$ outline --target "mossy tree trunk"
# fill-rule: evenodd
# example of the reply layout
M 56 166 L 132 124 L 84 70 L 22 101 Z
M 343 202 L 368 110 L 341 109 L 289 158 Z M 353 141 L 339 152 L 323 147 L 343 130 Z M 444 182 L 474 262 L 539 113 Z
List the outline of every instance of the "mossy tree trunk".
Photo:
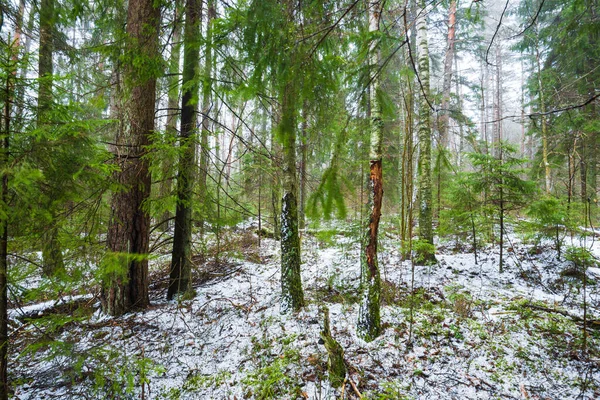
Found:
M 358 335 L 366 341 L 371 341 L 381 334 L 380 311 L 380 301 L 381 281 L 377 258 L 378 232 L 383 197 L 382 158 L 383 125 L 381 104 L 378 98 L 380 53 L 377 47 L 377 42 L 373 41 L 370 46 L 370 61 L 372 74 L 377 74 L 372 79 L 369 95 L 370 115 L 370 141 L 368 195 L 368 220 L 364 230 L 363 247 L 361 261 L 361 277 L 360 282 L 361 296 L 357 328 Z M 382 1 L 369 1 L 369 30 L 373 32 L 378 31 L 382 5 Z
M 297 311 L 305 305 L 300 272 L 301 254 L 298 226 L 298 180 L 296 168 L 297 112 L 298 82 L 300 71 L 296 49 L 287 49 L 288 66 L 282 77 L 283 81 L 280 88 L 281 120 L 279 126 L 279 136 L 282 142 L 283 156 L 282 186 L 281 217 L 281 312 Z M 291 31 L 295 32 L 294 1 L 288 0 L 285 2 L 287 23 Z
M 419 239 L 433 245 L 432 202 L 432 186 L 431 153 L 432 139 L 431 120 L 429 100 L 429 87 L 430 83 L 429 64 L 429 58 L 425 2 L 421 0 L 420 4 L 421 8 L 421 12 L 417 22 L 418 46 L 419 53 L 418 60 L 419 75 L 422 87 L 420 93 L 418 130 L 419 152 L 418 173 L 419 235 Z M 418 255 L 418 259 L 425 263 L 430 263 L 435 261 L 435 254 L 426 246 L 420 246 L 421 251 Z
M 324 327 L 320 334 L 320 336 L 327 351 L 328 355 L 328 370 L 329 380 L 332 387 L 337 388 L 343 385 L 347 370 L 344 358 L 344 351 L 342 347 L 332 336 L 330 328 L 329 315 L 329 310 L 327 307 L 323 307 L 323 321 Z
M 200 46 L 200 18 L 201 2 L 197 0 L 186 0 L 185 11 L 186 17 L 184 31 L 184 64 L 183 69 L 180 141 L 180 155 L 177 180 L 177 203 L 175 221 L 175 227 L 170 276 L 167 298 L 171 299 L 178 293 L 191 294 L 191 274 L 192 268 L 191 253 L 192 231 L 192 203 L 195 163 L 195 131 L 198 97 L 198 81 L 196 73 L 199 62 Z
M 112 315 L 120 315 L 134 308 L 145 308 L 149 305 L 148 290 L 148 261 L 150 217 L 144 204 L 150 196 L 151 177 L 149 171 L 148 160 L 144 157 L 154 125 L 156 78 L 160 68 L 157 62 L 160 19 L 160 10 L 153 0 L 129 0 L 126 32 L 129 41 L 126 56 L 132 58 L 125 64 L 123 73 L 124 95 L 123 129 L 118 131 L 115 143 L 116 152 L 115 156 L 120 168 L 116 175 L 116 181 L 124 189 L 114 193 L 111 202 L 111 212 L 108 229 L 107 244 L 109 255 L 106 261 L 102 292 L 102 307 L 105 312 Z

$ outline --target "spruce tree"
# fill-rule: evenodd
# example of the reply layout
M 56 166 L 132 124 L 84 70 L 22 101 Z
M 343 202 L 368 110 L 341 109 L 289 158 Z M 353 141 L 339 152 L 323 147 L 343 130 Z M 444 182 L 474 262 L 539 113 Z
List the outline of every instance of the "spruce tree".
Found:
M 157 4 L 151 0 L 130 0 L 128 7 L 126 56 L 128 60 L 123 70 L 124 96 L 123 103 L 124 113 L 123 130 L 117 131 L 115 159 L 120 168 L 116 175 L 116 180 L 123 189 L 114 193 L 111 202 L 111 213 L 108 230 L 107 241 L 109 254 L 104 265 L 105 275 L 103 280 L 102 301 L 103 310 L 110 315 L 120 315 L 134 308 L 144 308 L 149 304 L 148 291 L 148 260 L 150 217 L 143 203 L 149 198 L 151 181 L 146 153 L 146 148 L 150 143 L 150 136 L 154 128 L 154 120 L 156 80 L 159 66 L 157 60 L 160 11 Z

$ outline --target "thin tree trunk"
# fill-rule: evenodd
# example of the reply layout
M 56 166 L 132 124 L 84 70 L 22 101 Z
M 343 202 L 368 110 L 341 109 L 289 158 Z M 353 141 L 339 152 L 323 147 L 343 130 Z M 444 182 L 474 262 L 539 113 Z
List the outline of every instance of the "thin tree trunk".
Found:
M 9 161 L 11 122 L 11 105 L 14 99 L 14 84 L 13 80 L 16 76 L 21 34 L 22 17 L 25 4 L 21 1 L 14 39 L 10 44 L 5 63 L 8 67 L 6 73 L 3 114 L 4 127 L 1 138 L 0 161 L 1 178 L 0 191 L 0 204 L 3 210 L 9 210 L 8 200 L 9 182 Z M 0 217 L 0 400 L 8 399 L 9 390 L 8 375 L 8 348 L 9 344 L 8 327 L 8 234 L 9 226 L 8 222 L 10 217 L 8 212 L 1 212 Z
M 177 127 L 179 100 L 179 86 L 180 78 L 179 74 L 180 70 L 181 32 L 182 25 L 181 20 L 181 4 L 179 0 L 175 4 L 171 50 L 169 61 L 169 73 L 171 74 L 168 80 L 168 111 L 166 123 L 165 135 L 167 144 L 173 144 L 177 136 Z M 171 195 L 173 180 L 172 175 L 174 166 L 172 160 L 169 158 L 162 161 L 162 179 L 159 190 L 161 198 L 165 198 Z M 169 230 L 170 225 L 170 221 L 172 217 L 172 210 L 166 210 L 161 217 L 162 227 L 163 231 Z
M 212 85 L 213 60 L 212 37 L 213 35 L 212 22 L 216 16 L 214 0 L 208 0 L 207 7 L 207 19 L 206 42 L 204 54 L 205 58 L 204 69 L 204 77 L 202 85 L 202 114 L 200 148 L 199 178 L 198 183 L 199 187 L 198 190 L 200 197 L 199 201 L 201 209 L 200 222 L 199 221 L 201 235 L 204 235 L 205 226 L 205 222 L 208 212 L 208 194 L 207 181 L 209 165 L 209 157 L 210 151 L 209 146 L 210 124 L 211 99 Z
M 439 127 L 440 133 L 440 140 L 439 145 L 441 149 L 447 149 L 449 145 L 449 108 L 451 85 L 453 73 L 452 62 L 453 64 L 455 42 L 456 22 L 456 0 L 451 0 L 449 8 L 447 42 L 444 65 L 444 71 L 443 78 L 441 112 Z
M 543 81 L 541 75 L 541 57 L 538 43 L 536 44 L 535 51 L 535 55 L 537 71 L 537 76 L 539 95 L 539 101 L 541 124 L 542 154 L 542 159 L 544 167 L 545 185 L 545 190 L 546 194 L 550 194 L 551 188 L 551 174 L 550 165 L 548 159 L 548 131 L 546 118 L 545 116 L 546 110 Z M 536 25 L 536 38 L 538 37 L 537 24 Z
M 192 226 L 192 202 L 194 178 L 195 154 L 195 131 L 198 97 L 198 80 L 196 74 L 197 66 L 199 62 L 200 46 L 198 38 L 200 34 L 200 22 L 201 2 L 197 0 L 186 0 L 185 10 L 186 16 L 184 31 L 184 57 L 182 91 L 180 141 L 180 155 L 177 180 L 177 203 L 175 221 L 175 227 L 169 285 L 167 295 L 169 301 L 177 294 L 192 294 L 191 280 L 192 263 L 191 256 Z
M 298 182 L 296 168 L 296 109 L 298 77 L 291 73 L 282 87 L 281 100 L 282 111 L 281 116 L 281 122 L 279 130 L 283 141 L 283 193 L 281 205 L 281 312 L 297 311 L 304 306 L 304 297 L 301 280 L 300 266 L 301 260 L 301 253 L 298 229 L 298 212 L 297 208 Z M 294 1 L 289 0 L 285 2 L 288 25 L 295 26 L 294 13 Z M 290 49 L 288 54 L 290 67 L 299 65 L 295 49 Z
M 125 64 L 123 79 L 126 96 L 124 100 L 124 125 L 127 129 L 119 132 L 115 142 L 117 151 L 115 155 L 121 169 L 116 175 L 116 180 L 124 189 L 113 194 L 107 239 L 108 249 L 111 255 L 107 260 L 107 274 L 104 279 L 102 291 L 102 305 L 105 312 L 112 315 L 120 315 L 134 308 L 145 308 L 149 305 L 148 290 L 148 261 L 150 217 L 144 206 L 150 195 L 151 179 L 148 162 L 144 157 L 154 125 L 156 78 L 158 72 L 148 67 L 155 64 L 155 60 L 158 55 L 158 38 L 160 22 L 160 11 L 153 0 L 129 0 L 127 23 L 128 53 L 138 61 Z
M 300 151 L 301 155 L 300 168 L 300 191 L 299 214 L 299 229 L 305 229 L 305 221 L 306 185 L 306 180 L 308 143 L 308 102 L 304 101 L 302 112 L 301 133 L 301 142 Z
M 375 75 L 372 79 L 369 95 L 370 131 L 370 142 L 369 167 L 370 171 L 368 185 L 368 220 L 365 225 L 363 244 L 363 255 L 361 259 L 361 296 L 357 327 L 357 334 L 364 340 L 368 342 L 373 340 L 381 334 L 380 305 L 381 281 L 377 257 L 378 233 L 383 196 L 382 157 L 383 128 L 382 109 L 378 96 L 380 81 L 379 75 Z M 378 32 L 382 6 L 381 0 L 369 1 L 369 32 Z M 370 73 L 376 73 L 381 60 L 381 55 L 376 41 L 370 43 Z
M 427 26 L 425 8 L 425 2 L 422 0 L 421 5 L 422 15 L 417 21 L 418 43 L 419 56 L 418 59 L 420 80 L 423 87 L 421 91 L 419 111 L 419 122 L 418 126 L 419 146 L 418 181 L 419 215 L 419 239 L 433 245 L 432 207 L 431 147 L 432 141 L 430 107 L 428 102 L 430 78 L 429 77 L 429 57 L 427 33 Z M 418 258 L 425 263 L 430 263 L 435 261 L 435 253 L 421 245 L 421 250 Z
M 50 121 L 49 113 L 51 109 L 52 102 L 53 68 L 53 34 L 55 22 L 55 7 L 54 0 L 42 0 L 40 4 L 39 19 L 40 32 L 39 41 L 38 74 L 39 78 L 38 97 L 37 122 L 38 128 L 45 127 L 49 127 Z M 53 207 L 49 203 L 44 206 L 49 210 L 50 218 L 49 225 L 44 228 L 42 235 L 42 256 L 43 260 L 42 267 L 44 274 L 48 276 L 52 276 L 58 272 L 64 270 L 64 262 L 59 237 L 59 228 L 56 213 Z M 44 145 L 48 144 L 46 139 L 44 139 Z M 51 198 L 48 203 L 52 202 Z M 50 193 L 49 197 L 53 197 Z

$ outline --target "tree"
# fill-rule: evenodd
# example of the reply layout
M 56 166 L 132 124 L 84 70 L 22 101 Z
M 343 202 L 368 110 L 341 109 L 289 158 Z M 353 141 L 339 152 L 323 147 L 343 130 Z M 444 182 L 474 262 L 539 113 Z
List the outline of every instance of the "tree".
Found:
M 295 46 L 291 45 L 287 50 L 287 66 L 282 75 L 282 81 L 278 83 L 281 108 L 281 119 L 278 129 L 278 133 L 283 145 L 283 177 L 281 211 L 281 286 L 282 290 L 281 311 L 286 312 L 293 310 L 297 311 L 304 306 L 304 298 L 301 281 L 300 266 L 300 243 L 298 229 L 298 181 L 296 169 L 297 115 L 298 76 L 301 72 L 300 54 L 296 51 Z M 285 9 L 283 12 L 289 31 L 294 32 L 296 28 L 295 20 L 294 1 L 286 0 L 284 4 Z M 291 34 L 289 40 L 293 40 Z
M 191 282 L 191 271 L 192 267 L 191 252 L 192 224 L 192 199 L 194 178 L 195 148 L 195 138 L 196 112 L 198 101 L 198 79 L 196 71 L 199 62 L 200 44 L 199 40 L 200 30 L 200 15 L 201 3 L 196 0 L 187 0 L 185 8 L 186 16 L 184 31 L 184 58 L 182 87 L 183 91 L 181 111 L 180 146 L 180 155 L 177 180 L 177 206 L 175 220 L 175 232 L 172 255 L 169 286 L 167 294 L 167 299 L 172 299 L 176 293 L 192 293 Z
M 429 55 L 427 33 L 427 27 L 425 2 L 421 0 L 420 5 L 420 16 L 417 21 L 418 43 L 418 68 L 420 83 L 420 95 L 418 125 L 419 158 L 418 165 L 418 173 L 419 239 L 433 245 L 432 197 L 431 145 L 432 140 L 429 96 Z M 427 250 L 429 246 L 421 246 L 424 252 L 417 257 L 426 263 L 435 262 L 435 253 Z
M 383 128 L 382 107 L 380 103 L 379 78 L 380 53 L 377 47 L 377 36 L 372 36 L 369 48 L 370 60 L 371 84 L 369 92 L 370 136 L 368 195 L 368 217 L 363 242 L 363 254 L 361 258 L 361 297 L 357 328 L 358 335 L 366 341 L 371 341 L 381 334 L 380 305 L 381 281 L 377 257 L 378 233 L 383 196 L 382 155 Z M 378 32 L 382 8 L 382 3 L 378 0 L 369 2 L 369 31 L 372 35 Z
M 503 273 L 503 252 L 505 232 L 505 219 L 508 213 L 523 206 L 527 197 L 533 193 L 534 189 L 533 183 L 522 179 L 523 170 L 519 167 L 526 162 L 525 160 L 514 157 L 515 149 L 505 142 L 499 142 L 493 149 L 499 156 L 481 153 L 470 153 L 469 157 L 475 171 L 468 174 L 468 180 L 473 189 L 473 193 L 479 193 L 486 201 L 481 204 L 490 203 L 497 213 L 498 219 L 499 243 L 500 256 L 499 263 L 499 272 Z
M 103 311 L 112 315 L 119 315 L 134 308 L 144 308 L 149 304 L 148 291 L 148 259 L 150 217 L 143 203 L 149 198 L 151 181 L 145 147 L 149 145 L 149 138 L 154 128 L 154 119 L 156 79 L 160 66 L 157 60 L 160 10 L 153 0 L 131 0 L 128 6 L 127 25 L 126 30 L 129 40 L 126 50 L 127 63 L 125 63 L 123 74 L 124 92 L 124 114 L 122 123 L 123 129 L 119 129 L 115 138 L 116 148 L 115 158 L 120 168 L 115 178 L 122 189 L 113 193 L 107 239 L 108 255 L 104 267 L 102 298 Z

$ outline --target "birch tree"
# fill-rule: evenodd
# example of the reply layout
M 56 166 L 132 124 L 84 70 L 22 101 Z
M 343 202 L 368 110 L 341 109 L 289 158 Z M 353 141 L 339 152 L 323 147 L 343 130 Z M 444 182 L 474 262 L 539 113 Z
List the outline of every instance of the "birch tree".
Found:
M 418 218 L 419 232 L 419 239 L 427 243 L 431 246 L 419 246 L 417 256 L 420 262 L 430 263 L 435 261 L 435 255 L 432 249 L 433 243 L 432 202 L 432 184 L 431 155 L 432 135 L 429 97 L 430 89 L 429 56 L 427 32 L 426 10 L 425 1 L 421 0 L 420 5 L 420 10 L 417 22 L 418 48 L 418 72 L 421 86 L 419 107 L 418 126 L 419 159 L 418 164 L 418 194 L 419 214 Z
M 378 233 L 383 195 L 382 160 L 383 125 L 382 108 L 378 97 L 380 88 L 379 75 L 380 53 L 377 45 L 378 41 L 374 34 L 378 32 L 382 8 L 382 1 L 369 1 L 369 31 L 372 35 L 369 48 L 370 56 L 369 62 L 371 77 L 371 84 L 369 91 L 370 137 L 368 196 L 368 219 L 363 238 L 363 252 L 361 260 L 361 274 L 360 285 L 361 291 L 357 331 L 358 335 L 366 341 L 371 341 L 381 334 L 380 309 L 380 303 L 381 281 L 377 257 Z

